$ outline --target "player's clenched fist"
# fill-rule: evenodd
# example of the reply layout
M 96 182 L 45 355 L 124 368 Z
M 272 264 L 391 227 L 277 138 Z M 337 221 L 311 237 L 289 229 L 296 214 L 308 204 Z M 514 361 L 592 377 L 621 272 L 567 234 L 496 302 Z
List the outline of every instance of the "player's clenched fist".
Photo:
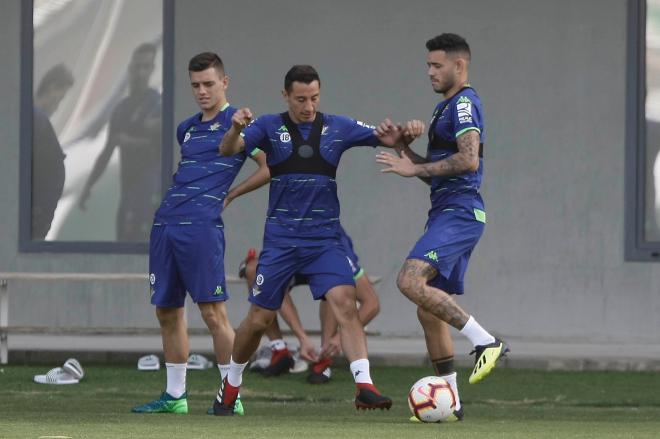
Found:
M 419 137 L 424 133 L 425 125 L 421 120 L 411 120 L 407 121 L 403 127 L 403 132 L 404 138 L 408 144 L 415 140 L 415 139 Z
M 251 123 L 252 119 L 252 114 L 249 108 L 241 108 L 236 111 L 232 117 L 232 124 L 236 129 L 241 130 Z

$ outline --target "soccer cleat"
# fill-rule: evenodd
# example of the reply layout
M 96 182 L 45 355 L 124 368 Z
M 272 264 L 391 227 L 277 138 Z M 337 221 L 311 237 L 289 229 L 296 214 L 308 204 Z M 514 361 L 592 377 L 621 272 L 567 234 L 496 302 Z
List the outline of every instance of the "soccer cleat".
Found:
M 442 421 L 437 422 L 439 423 L 446 423 L 462 421 L 464 417 L 462 406 L 459 410 L 455 410 L 448 418 Z M 411 422 L 417 423 L 421 423 L 422 421 L 415 416 L 414 415 L 408 420 Z
M 508 346 L 503 341 L 496 338 L 494 342 L 486 345 L 477 345 L 473 351 L 469 354 L 476 354 L 474 368 L 469 378 L 469 383 L 474 384 L 479 382 L 485 378 L 492 370 L 500 358 L 504 356 L 510 351 Z
M 187 397 L 187 393 L 184 392 L 179 398 L 174 398 L 166 392 L 163 392 L 160 398 L 145 404 L 137 406 L 132 409 L 132 413 L 169 413 L 184 414 L 188 413 Z
M 244 408 L 241 401 L 240 395 L 236 398 L 234 409 L 234 414 L 240 416 L 244 416 L 245 412 L 244 413 Z M 207 415 L 215 415 L 215 412 L 214 407 L 210 407 L 207 411 Z
M 261 371 L 264 376 L 278 376 L 289 372 L 292 367 L 294 367 L 295 363 L 292 355 L 288 349 L 284 348 L 279 350 L 273 350 L 272 352 L 270 364 Z
M 363 386 L 358 388 L 355 399 L 355 405 L 356 409 L 371 410 L 378 408 L 383 409 L 390 409 L 392 405 L 392 400 L 388 397 L 381 395 L 373 385 L 360 385 Z
M 256 257 L 256 249 L 252 248 L 250 248 L 247 253 L 246 258 L 242 261 L 241 262 L 239 266 L 239 278 L 246 278 L 246 267 L 248 262 L 249 262 Z
M 218 416 L 234 416 L 236 414 L 236 408 L 239 388 L 229 385 L 226 377 L 222 382 L 213 404 L 213 415 Z M 241 408 L 242 410 L 242 403 Z
M 311 384 L 323 384 L 329 382 L 331 375 L 331 367 L 332 362 L 331 358 L 326 358 L 319 361 L 313 364 L 311 371 L 307 377 L 307 381 Z

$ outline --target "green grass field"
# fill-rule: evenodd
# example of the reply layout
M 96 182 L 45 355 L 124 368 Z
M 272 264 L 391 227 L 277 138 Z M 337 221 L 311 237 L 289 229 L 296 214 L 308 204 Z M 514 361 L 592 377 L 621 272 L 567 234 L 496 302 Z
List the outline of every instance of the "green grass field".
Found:
M 466 417 L 465 422 L 450 424 L 414 424 L 407 421 L 410 415 L 406 401 L 407 390 L 416 379 L 429 374 L 429 368 L 374 368 L 372 375 L 383 392 L 395 400 L 391 411 L 356 412 L 353 406 L 354 387 L 349 373 L 336 367 L 332 383 L 313 387 L 304 382 L 304 374 L 266 379 L 254 374 L 246 374 L 242 392 L 246 413 L 245 417 L 217 418 L 204 414 L 212 401 L 219 382 L 217 369 L 188 372 L 189 415 L 139 415 L 130 413 L 131 406 L 156 398 L 162 390 L 165 380 L 165 372 L 140 372 L 128 367 L 88 366 L 84 381 L 77 385 L 50 386 L 33 383 L 32 376 L 48 369 L 43 367 L 5 366 L 0 373 L 0 438 L 68 437 L 73 438 L 401 438 L 409 439 L 424 438 L 660 438 L 660 374 L 605 372 L 549 372 L 498 368 L 486 381 L 476 385 L 467 384 L 468 371 L 460 371 L 459 386 Z

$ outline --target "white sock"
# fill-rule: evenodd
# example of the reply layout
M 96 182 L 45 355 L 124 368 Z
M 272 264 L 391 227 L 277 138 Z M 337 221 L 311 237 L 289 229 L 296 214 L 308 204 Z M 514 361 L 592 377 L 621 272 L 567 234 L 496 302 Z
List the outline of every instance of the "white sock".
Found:
M 231 358 L 227 376 L 227 380 L 230 385 L 235 387 L 239 387 L 242 383 L 242 374 L 244 370 L 248 363 L 247 362 L 242 364 L 236 363 Z
M 166 392 L 174 398 L 179 398 L 186 392 L 186 379 L 187 363 L 183 363 L 179 364 L 175 363 L 167 363 L 166 361 L 167 385 Z
M 370 376 L 369 361 L 368 359 L 360 359 L 354 361 L 350 363 L 350 369 L 356 384 L 364 383 L 367 384 L 373 384 Z
M 217 364 L 217 366 L 220 372 L 221 378 L 221 380 L 225 380 L 223 379 L 227 376 L 230 366 L 230 364 Z
M 271 340 L 269 343 L 271 350 L 278 350 L 276 351 L 282 350 L 287 348 L 287 346 L 284 340 L 282 339 L 277 339 L 275 340 Z
M 473 346 L 486 345 L 495 342 L 495 338 L 483 328 L 479 324 L 471 315 L 465 326 L 459 331 L 464 335 L 472 342 Z
M 458 390 L 457 383 L 457 372 L 452 372 L 451 374 L 440 376 L 442 378 L 447 381 L 451 388 L 454 394 L 455 398 L 455 409 L 456 411 L 460 410 L 461 406 Z

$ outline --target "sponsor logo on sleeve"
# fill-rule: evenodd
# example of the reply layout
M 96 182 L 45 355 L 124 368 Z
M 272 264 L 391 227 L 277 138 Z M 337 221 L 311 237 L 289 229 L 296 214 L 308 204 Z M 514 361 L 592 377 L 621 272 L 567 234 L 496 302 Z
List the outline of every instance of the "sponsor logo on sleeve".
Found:
M 375 129 L 375 126 L 367 124 L 367 123 L 357 120 L 356 119 L 356 123 L 360 126 L 365 127 L 363 128 Z
M 183 143 L 186 143 L 190 138 L 191 137 L 191 133 L 190 132 L 186 132 L 186 133 L 184 137 Z
M 473 123 L 472 112 L 472 104 L 469 98 L 463 96 L 459 99 L 456 107 L 459 121 L 460 124 L 467 123 Z

